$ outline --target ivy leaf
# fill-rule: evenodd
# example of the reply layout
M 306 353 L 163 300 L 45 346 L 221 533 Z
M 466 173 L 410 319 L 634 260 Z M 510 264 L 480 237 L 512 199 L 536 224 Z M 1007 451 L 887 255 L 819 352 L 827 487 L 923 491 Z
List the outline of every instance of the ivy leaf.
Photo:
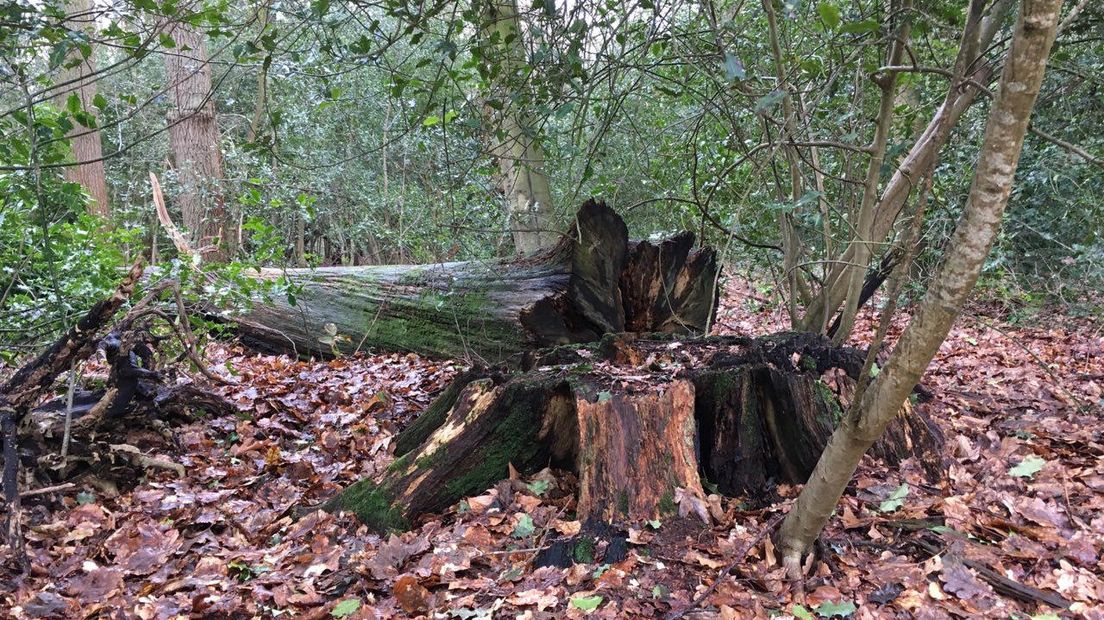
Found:
M 883 513 L 896 511 L 904 504 L 904 500 L 910 491 L 908 485 L 903 483 L 892 492 L 887 499 L 881 502 L 878 510 Z
M 530 515 L 522 513 L 519 518 L 518 522 L 511 535 L 516 538 L 525 538 L 533 534 L 535 530 L 535 525 Z
M 820 18 L 828 28 L 833 30 L 839 27 L 841 20 L 841 14 L 840 10 L 836 5 L 826 2 L 822 2 L 818 4 L 817 9 Z
M 574 598 L 570 600 L 570 605 L 584 611 L 592 611 L 598 608 L 604 600 L 602 596 L 596 594 L 595 596 Z
M 337 618 L 343 618 L 351 615 L 358 611 L 361 605 L 361 600 L 354 598 L 343 600 L 333 607 L 330 613 L 331 616 Z
M 1034 455 L 1030 455 L 1025 458 L 1017 465 L 1009 469 L 1009 474 L 1015 477 L 1019 477 L 1031 479 L 1041 470 L 1046 463 L 1045 460 Z
M 843 601 L 838 603 L 830 602 L 823 603 L 815 608 L 816 613 L 823 618 L 830 618 L 836 616 L 847 617 L 853 614 L 857 609 L 856 605 L 851 601 Z

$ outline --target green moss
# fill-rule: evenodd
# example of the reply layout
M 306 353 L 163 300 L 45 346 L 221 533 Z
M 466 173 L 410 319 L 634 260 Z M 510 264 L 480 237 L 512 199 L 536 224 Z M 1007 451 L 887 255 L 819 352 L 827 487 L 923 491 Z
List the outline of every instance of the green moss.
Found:
M 423 293 L 421 299 L 415 300 L 397 298 L 389 301 L 382 311 L 370 308 L 365 312 L 366 330 L 365 345 L 397 350 L 416 349 L 420 352 L 448 356 L 462 356 L 472 350 L 491 357 L 499 357 L 520 351 L 522 347 L 522 334 L 512 324 L 489 317 L 489 310 L 494 304 L 484 291 L 472 291 L 447 295 L 433 291 Z
M 627 517 L 629 514 L 629 498 L 628 494 L 626 490 L 621 490 L 618 500 L 618 508 L 623 516 Z
M 573 557 L 576 562 L 585 564 L 589 564 L 595 561 L 594 553 L 596 548 L 596 543 L 594 538 L 588 536 L 584 536 L 579 538 L 572 550 Z
M 429 469 L 443 460 L 446 449 L 441 448 L 429 454 L 425 454 L 416 459 L 415 463 L 416 469 L 423 470 Z
M 674 494 L 673 490 L 669 489 L 661 496 L 658 506 L 661 515 L 667 517 L 677 514 L 678 508 L 674 500 Z
M 386 491 L 371 480 L 365 479 L 352 485 L 324 506 L 327 511 L 344 510 L 352 512 L 363 522 L 370 527 L 381 532 L 406 529 L 408 525 L 402 514 L 401 509 L 393 504 Z
M 824 381 L 817 379 L 815 385 L 819 398 L 824 409 L 826 409 L 830 419 L 825 421 L 835 428 L 842 419 L 843 415 L 842 407 L 836 395 Z
M 455 404 L 462 390 L 475 380 L 483 376 L 479 373 L 474 371 L 467 371 L 455 379 L 442 394 L 435 399 L 424 412 L 396 437 L 395 446 L 395 455 L 402 455 L 411 451 L 426 441 L 431 434 L 443 425 L 449 412 Z
M 399 471 L 405 469 L 409 462 L 409 454 L 405 454 L 397 458 L 387 467 L 387 472 L 391 473 Z
M 478 461 L 462 474 L 455 477 L 446 484 L 447 492 L 453 496 L 462 497 L 483 490 L 506 475 L 510 462 L 521 468 L 526 459 L 535 456 L 535 438 L 540 429 L 540 416 L 543 412 L 543 403 L 533 403 L 532 395 L 546 395 L 551 388 L 546 381 L 516 381 L 507 385 L 499 401 L 499 406 L 508 407 L 493 431 L 489 433 L 478 447 Z

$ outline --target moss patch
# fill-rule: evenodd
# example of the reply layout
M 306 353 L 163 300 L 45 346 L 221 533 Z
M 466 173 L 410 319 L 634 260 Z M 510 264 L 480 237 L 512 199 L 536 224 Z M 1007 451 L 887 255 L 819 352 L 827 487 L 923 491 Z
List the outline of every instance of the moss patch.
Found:
M 346 510 L 354 513 L 363 522 L 370 527 L 381 532 L 406 529 L 408 525 L 402 514 L 401 509 L 393 504 L 389 496 L 385 490 L 372 481 L 365 479 L 352 485 L 324 506 L 327 511 Z

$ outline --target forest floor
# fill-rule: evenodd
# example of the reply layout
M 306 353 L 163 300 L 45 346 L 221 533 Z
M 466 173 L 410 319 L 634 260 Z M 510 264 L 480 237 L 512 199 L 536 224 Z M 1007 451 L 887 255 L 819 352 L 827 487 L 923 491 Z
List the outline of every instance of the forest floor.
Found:
M 400 536 L 377 536 L 348 515 L 312 511 L 297 519 L 295 507 L 317 503 L 353 481 L 388 467 L 392 439 L 463 366 L 395 353 L 308 363 L 212 344 L 206 352 L 218 371 L 238 383 L 220 389 L 242 410 L 237 416 L 200 419 L 175 427 L 169 435 L 138 427 L 119 439 L 184 467 L 185 475 L 155 469 L 117 495 L 83 484 L 69 491 L 26 498 L 28 574 L 18 573 L 6 547 L 0 547 L 0 615 L 17 618 L 195 617 L 405 618 L 425 614 L 440 618 L 653 618 L 683 610 L 720 577 L 722 582 L 684 618 L 798 617 L 917 618 L 975 617 L 1104 617 L 1104 334 L 1100 325 L 1051 313 L 1034 326 L 1015 325 L 988 316 L 977 302 L 955 327 L 923 381 L 932 396 L 919 403 L 946 435 L 946 479 L 932 485 L 912 462 L 893 470 L 867 457 L 828 528 L 799 604 L 762 529 L 790 505 L 798 489 L 782 486 L 770 498 L 725 498 L 721 517 L 707 527 L 694 517 L 674 517 L 629 528 L 629 558 L 611 566 L 598 562 L 533 569 L 534 550 L 557 536 L 577 533 L 581 524 L 571 520 L 573 482 L 568 475 L 545 471 L 534 479 L 507 481 Z M 783 329 L 782 317 L 757 298 L 755 290 L 740 282 L 730 284 L 717 323 L 723 333 L 760 334 Z M 1008 583 L 1039 588 L 1073 603 L 1068 611 L 1011 596 Z M 729 576 L 721 576 L 734 554 L 749 548 L 746 557 Z M 876 316 L 865 315 L 858 334 L 871 334 Z

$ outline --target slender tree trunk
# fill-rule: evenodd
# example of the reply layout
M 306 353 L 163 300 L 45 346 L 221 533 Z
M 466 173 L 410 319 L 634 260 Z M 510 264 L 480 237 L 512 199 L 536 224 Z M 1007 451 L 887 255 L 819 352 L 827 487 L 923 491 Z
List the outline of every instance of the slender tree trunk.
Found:
M 207 59 L 205 34 L 191 25 L 173 22 L 166 31 L 176 44 L 166 55 L 166 73 L 174 105 L 168 117 L 171 149 L 181 188 L 178 198 L 185 225 L 190 232 L 192 245 L 205 260 L 222 261 L 233 255 L 236 243 L 234 225 L 222 193 L 222 160 L 219 146 L 220 138 L 212 95 L 211 69 Z
M 515 0 L 480 0 L 483 23 L 483 37 L 489 43 L 490 53 L 501 59 L 498 77 L 488 100 L 497 104 L 484 106 L 492 145 L 491 152 L 498 161 L 506 210 L 512 231 L 515 248 L 519 253 L 527 253 L 553 246 L 559 239 L 548 178 L 544 172 L 544 154 L 524 109 L 513 101 L 512 95 L 522 86 L 515 81 L 521 80 L 520 71 L 526 64 L 525 52 Z
M 988 16 L 982 20 L 977 17 L 966 26 L 948 93 L 943 103 L 935 112 L 923 132 L 900 163 L 880 194 L 873 216 L 872 231 L 868 238 L 873 242 L 884 240 L 889 234 L 918 180 L 930 173 L 939 152 L 949 139 L 951 131 L 965 113 L 976 101 L 981 92 L 977 85 L 988 83 L 993 68 L 978 56 L 978 50 L 988 50 L 1014 0 L 997 0 L 991 8 Z M 849 245 L 843 253 L 835 259 L 835 265 L 824 282 L 822 294 L 818 294 L 803 316 L 802 325 L 805 330 L 816 330 L 828 323 L 828 318 L 838 310 L 845 300 L 848 290 L 846 277 L 847 267 L 855 262 L 857 249 L 856 245 Z
M 874 252 L 873 228 L 875 207 L 882 168 L 893 123 L 896 94 L 897 73 L 890 72 L 873 78 L 881 90 L 881 98 L 863 194 L 852 240 L 852 248 L 855 254 L 854 265 L 847 265 L 847 295 L 839 329 L 834 336 L 835 343 L 847 342 L 859 307 L 859 298 L 865 276 L 865 266 L 870 262 Z M 911 1 L 905 0 L 901 9 L 903 23 L 898 27 L 896 37 L 891 40 L 886 58 L 888 65 L 895 66 L 900 63 L 904 49 L 908 44 L 910 25 L 908 13 L 911 9 Z
M 94 126 L 89 128 L 73 120 L 74 125 L 68 134 L 75 165 L 64 168 L 64 176 L 67 181 L 79 183 L 92 200 L 87 204 L 88 212 L 108 219 L 111 213 L 104 168 L 100 131 Z M 98 108 L 94 105 L 97 89 L 96 79 L 92 77 L 96 70 L 93 51 L 86 59 L 80 52 L 72 53 L 65 64 L 76 62 L 75 66 L 64 68 L 58 81 L 66 86 L 57 94 L 58 106 L 64 109 L 70 97 L 76 95 L 82 108 L 98 120 Z M 91 0 L 69 0 L 67 5 L 70 16 L 67 26 L 75 30 L 89 31 L 93 29 L 94 14 L 91 10 Z
M 785 564 L 793 577 L 800 576 L 801 557 L 807 552 L 824 527 L 865 451 L 880 437 L 930 363 L 973 288 L 998 231 L 1011 189 L 1029 120 L 1042 81 L 1060 13 L 1061 0 L 1025 0 L 1002 75 L 997 98 L 992 107 L 968 200 L 939 272 L 884 368 L 835 432 L 781 530 L 781 547 Z

